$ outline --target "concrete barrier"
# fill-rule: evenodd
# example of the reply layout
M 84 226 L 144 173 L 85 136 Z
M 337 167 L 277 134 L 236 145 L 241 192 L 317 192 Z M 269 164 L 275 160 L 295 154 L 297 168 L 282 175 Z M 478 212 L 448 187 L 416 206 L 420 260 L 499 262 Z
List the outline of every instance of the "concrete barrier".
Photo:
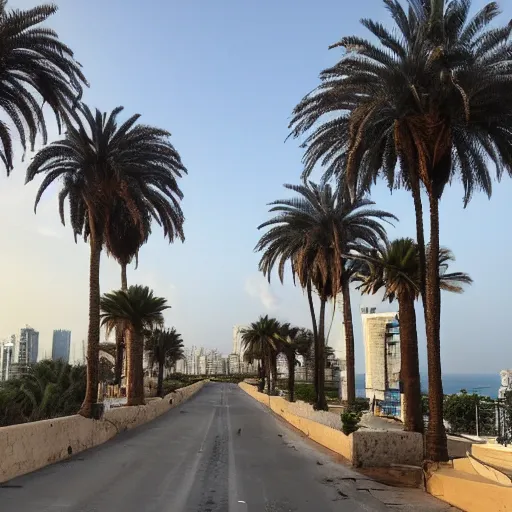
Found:
M 152 399 L 147 405 L 134 407 L 121 407 L 107 411 L 102 419 L 97 421 L 77 415 L 4 427 L 0 428 L 0 483 L 41 468 L 45 466 L 65 459 L 84 450 L 104 443 L 120 432 L 128 430 L 148 422 L 180 404 L 202 388 L 204 380 L 180 389 L 160 399 Z
M 383 467 L 397 465 L 422 466 L 423 461 L 423 438 L 422 434 L 397 430 L 378 431 L 374 430 L 361 429 L 351 434 L 353 445 L 353 465 L 357 467 Z
M 426 473 L 426 489 L 431 495 L 467 512 L 512 512 L 512 488 L 501 485 L 482 477 L 475 472 L 467 471 L 457 459 L 459 466 L 458 471 L 450 463 L 431 466 Z
M 508 474 L 512 475 L 512 446 L 505 446 L 498 444 L 473 444 L 471 447 L 471 454 L 476 458 L 485 463 L 504 471 Z
M 360 430 L 347 436 L 340 431 L 307 418 L 294 414 L 291 410 L 294 406 L 281 397 L 271 396 L 258 392 L 256 387 L 243 382 L 239 384 L 241 389 L 260 402 L 264 404 L 299 430 L 306 434 L 309 438 L 344 457 L 355 467 L 388 467 L 399 464 L 404 465 L 421 466 L 423 459 L 423 440 L 421 434 L 401 431 L 388 431 Z

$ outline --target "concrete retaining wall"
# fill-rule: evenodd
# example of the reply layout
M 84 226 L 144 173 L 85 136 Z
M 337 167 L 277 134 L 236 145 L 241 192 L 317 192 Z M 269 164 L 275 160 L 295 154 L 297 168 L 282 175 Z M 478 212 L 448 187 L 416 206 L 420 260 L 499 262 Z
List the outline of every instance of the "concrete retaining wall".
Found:
M 423 436 L 418 433 L 395 430 L 382 431 L 361 429 L 351 435 L 353 442 L 353 464 L 357 467 L 381 467 L 390 466 L 396 464 L 404 465 L 421 466 L 423 461 Z
M 13 478 L 36 470 L 69 457 L 77 453 L 105 442 L 120 432 L 128 430 L 148 422 L 180 404 L 202 388 L 205 382 L 198 382 L 168 395 L 161 399 L 152 399 L 147 405 L 134 407 L 122 407 L 106 411 L 102 420 L 87 419 L 78 415 L 0 428 L 0 484 Z
M 430 468 L 426 475 L 426 488 L 429 493 L 437 498 L 446 502 L 461 510 L 468 512 L 510 512 L 512 508 L 512 488 L 501 485 L 484 478 L 477 474 L 454 469 L 450 464 Z
M 398 431 L 384 431 L 360 430 L 348 436 L 340 431 L 306 418 L 297 415 L 292 412 L 293 406 L 283 398 L 268 395 L 258 392 L 256 387 L 245 383 L 240 383 L 240 387 L 251 396 L 271 409 L 314 441 L 341 455 L 356 467 L 386 467 L 397 464 L 421 466 L 423 459 L 423 442 L 421 434 Z
M 504 471 L 508 474 L 512 474 L 512 446 L 507 446 L 507 447 L 497 444 L 473 444 L 471 447 L 471 452 L 474 457 L 487 464 L 489 464 Z

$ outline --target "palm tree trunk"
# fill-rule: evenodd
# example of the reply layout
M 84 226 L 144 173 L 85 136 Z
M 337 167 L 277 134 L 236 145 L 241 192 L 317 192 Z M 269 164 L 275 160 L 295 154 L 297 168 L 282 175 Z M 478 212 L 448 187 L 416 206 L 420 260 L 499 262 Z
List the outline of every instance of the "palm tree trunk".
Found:
M 275 395 L 276 393 L 277 379 L 277 354 L 273 352 L 272 351 L 270 355 L 271 365 L 271 395 Z
M 324 340 L 325 332 L 325 314 L 326 300 L 321 297 L 319 319 L 319 325 L 317 341 L 315 345 L 315 371 L 318 389 L 317 392 L 317 400 L 315 406 L 315 410 L 328 410 L 325 394 L 325 338 Z
M 158 362 L 158 366 L 157 387 L 157 396 L 160 397 L 162 396 L 163 386 L 164 363 L 164 360 L 159 360 Z
M 125 337 L 127 348 L 127 357 L 129 369 L 129 378 L 127 386 L 127 405 L 130 406 L 144 405 L 144 392 L 143 369 L 143 346 L 140 334 L 130 328 L 125 331 Z
M 126 291 L 128 287 L 127 282 L 127 265 L 128 264 L 124 263 L 122 264 L 121 265 L 121 289 L 124 291 Z
M 354 336 L 351 305 L 350 290 L 349 280 L 342 277 L 343 318 L 344 318 L 345 333 L 346 355 L 347 392 L 347 404 L 350 408 L 355 402 L 355 397 L 356 393 L 355 386 L 355 359 Z
M 421 389 L 419 367 L 418 346 L 416 320 L 416 315 L 414 305 L 414 296 L 406 293 L 402 293 L 398 295 L 399 311 L 400 333 L 400 348 L 401 362 L 400 377 L 403 383 L 404 399 L 404 430 L 409 431 L 423 433 L 423 419 L 421 397 Z
M 312 291 L 312 285 L 310 280 L 308 280 L 307 285 L 307 292 L 308 300 L 312 322 L 313 335 L 314 339 L 314 345 L 318 344 L 318 330 L 317 326 L 315 310 L 313 302 Z M 316 398 L 318 400 L 319 389 L 317 377 L 318 375 L 315 369 L 314 376 L 314 386 Z M 315 366 L 316 364 L 316 355 L 315 357 Z
M 440 299 L 439 276 L 439 201 L 437 197 L 429 194 L 430 208 L 430 244 L 427 271 L 426 290 L 427 322 L 426 328 L 429 389 L 429 423 L 426 438 L 426 456 L 428 460 L 439 461 L 448 461 L 448 455 L 446 434 L 443 421 L 443 392 L 440 347 Z
M 88 418 L 93 416 L 93 410 L 98 398 L 98 378 L 99 356 L 100 326 L 100 264 L 102 243 L 98 238 L 94 225 L 94 220 L 90 215 L 90 265 L 89 288 L 89 321 L 88 334 L 87 357 L 87 377 L 86 394 L 83 403 L 78 414 Z
M 416 233 L 419 261 L 420 287 L 420 291 L 425 322 L 427 322 L 426 317 L 426 251 L 424 234 L 423 213 L 420 184 L 419 180 L 416 174 L 412 172 L 411 177 L 411 187 L 414 203 L 416 222 Z
M 116 334 L 116 354 L 115 377 L 115 384 L 121 385 L 123 365 L 124 360 L 123 356 L 124 350 L 124 327 L 120 324 L 116 329 L 115 336 Z M 121 265 L 121 289 L 126 292 L 127 289 L 127 265 L 123 263 Z
M 261 363 L 258 363 L 258 375 L 259 379 L 258 390 L 260 392 L 264 392 L 265 386 L 265 373 L 266 375 L 264 359 L 262 357 Z
M 288 386 L 289 402 L 294 402 L 295 400 L 294 394 L 295 376 L 295 351 L 289 350 L 287 351 L 288 369 Z
M 271 396 L 271 363 L 270 358 L 268 354 L 265 354 L 266 360 L 265 364 L 265 368 L 266 386 L 267 394 Z

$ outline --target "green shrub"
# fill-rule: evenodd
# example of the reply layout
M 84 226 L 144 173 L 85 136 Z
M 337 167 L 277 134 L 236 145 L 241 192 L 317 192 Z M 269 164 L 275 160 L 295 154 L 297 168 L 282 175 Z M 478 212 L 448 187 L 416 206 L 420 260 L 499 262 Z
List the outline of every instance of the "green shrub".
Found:
M 361 418 L 361 413 L 352 411 L 346 411 L 341 414 L 342 430 L 345 435 L 348 435 L 352 433 L 357 431 L 360 427 L 359 422 Z
M 354 412 L 358 413 L 362 413 L 370 410 L 370 399 L 362 397 L 356 397 L 355 402 L 351 409 Z
M 313 404 L 316 402 L 316 395 L 313 384 L 305 383 L 300 383 L 295 385 L 295 399 L 298 400 Z

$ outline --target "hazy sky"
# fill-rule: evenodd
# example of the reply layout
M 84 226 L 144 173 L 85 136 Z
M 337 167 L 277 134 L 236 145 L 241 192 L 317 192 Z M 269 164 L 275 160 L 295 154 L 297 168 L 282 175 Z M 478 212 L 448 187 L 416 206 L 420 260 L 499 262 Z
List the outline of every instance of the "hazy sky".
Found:
M 167 297 L 172 307 L 165 320 L 183 333 L 184 342 L 231 351 L 233 325 L 252 321 L 265 312 L 300 325 L 310 325 L 306 298 L 289 280 L 284 287 L 276 281 L 270 289 L 257 270 L 258 255 L 252 252 L 259 235 L 256 226 L 268 218 L 266 203 L 288 195 L 281 184 L 297 182 L 301 171 L 301 151 L 296 140 L 285 141 L 290 113 L 297 102 L 318 84 L 318 73 L 339 58 L 340 51 L 326 49 L 343 36 L 363 32 L 357 21 L 367 15 L 390 24 L 380 0 L 348 2 L 344 0 L 212 1 L 59 0 L 60 11 L 48 23 L 75 52 L 91 85 L 84 98 L 90 105 L 106 111 L 123 104 L 126 114 L 141 113 L 143 122 L 167 128 L 190 173 L 183 181 L 186 243 L 169 246 L 157 228 L 147 245 L 141 250 L 139 269 L 129 269 L 129 283 L 150 285 L 156 293 Z M 70 229 L 59 224 L 56 187 L 47 191 L 36 216 L 33 212 L 33 202 L 39 181 L 23 187 L 26 164 L 19 162 L 10 178 L 0 175 L 1 273 L 0 339 L 16 332 L 27 323 L 40 331 L 40 357 L 50 353 L 53 328 L 71 329 L 76 358 L 81 355 L 81 340 L 86 338 L 88 315 L 88 246 L 80 241 L 75 245 Z M 495 186 L 492 202 L 478 194 L 465 211 L 462 206 L 462 189 L 457 183 L 447 190 L 441 202 L 441 242 L 457 254 L 456 269 L 469 272 L 476 283 L 462 296 L 443 295 L 442 342 L 444 372 L 495 372 L 512 365 L 509 302 L 511 279 L 508 271 L 512 241 L 507 219 L 512 212 L 510 177 Z M 389 231 L 390 237 L 415 235 L 413 201 L 404 191 L 391 193 L 380 183 L 372 194 L 379 207 L 397 215 L 401 222 Z M 383 312 L 391 307 L 373 298 L 361 298 L 355 291 L 353 298 L 358 372 L 364 368 L 359 311 L 360 305 L 378 305 Z M 102 292 L 120 286 L 119 266 L 104 255 L 101 272 Z M 10 7 L 30 7 L 41 2 L 32 0 L 10 1 Z M 503 0 L 503 24 L 512 17 L 512 6 Z M 426 367 L 423 328 L 420 324 L 421 366 Z M 339 333 L 339 319 L 335 317 L 332 337 Z

